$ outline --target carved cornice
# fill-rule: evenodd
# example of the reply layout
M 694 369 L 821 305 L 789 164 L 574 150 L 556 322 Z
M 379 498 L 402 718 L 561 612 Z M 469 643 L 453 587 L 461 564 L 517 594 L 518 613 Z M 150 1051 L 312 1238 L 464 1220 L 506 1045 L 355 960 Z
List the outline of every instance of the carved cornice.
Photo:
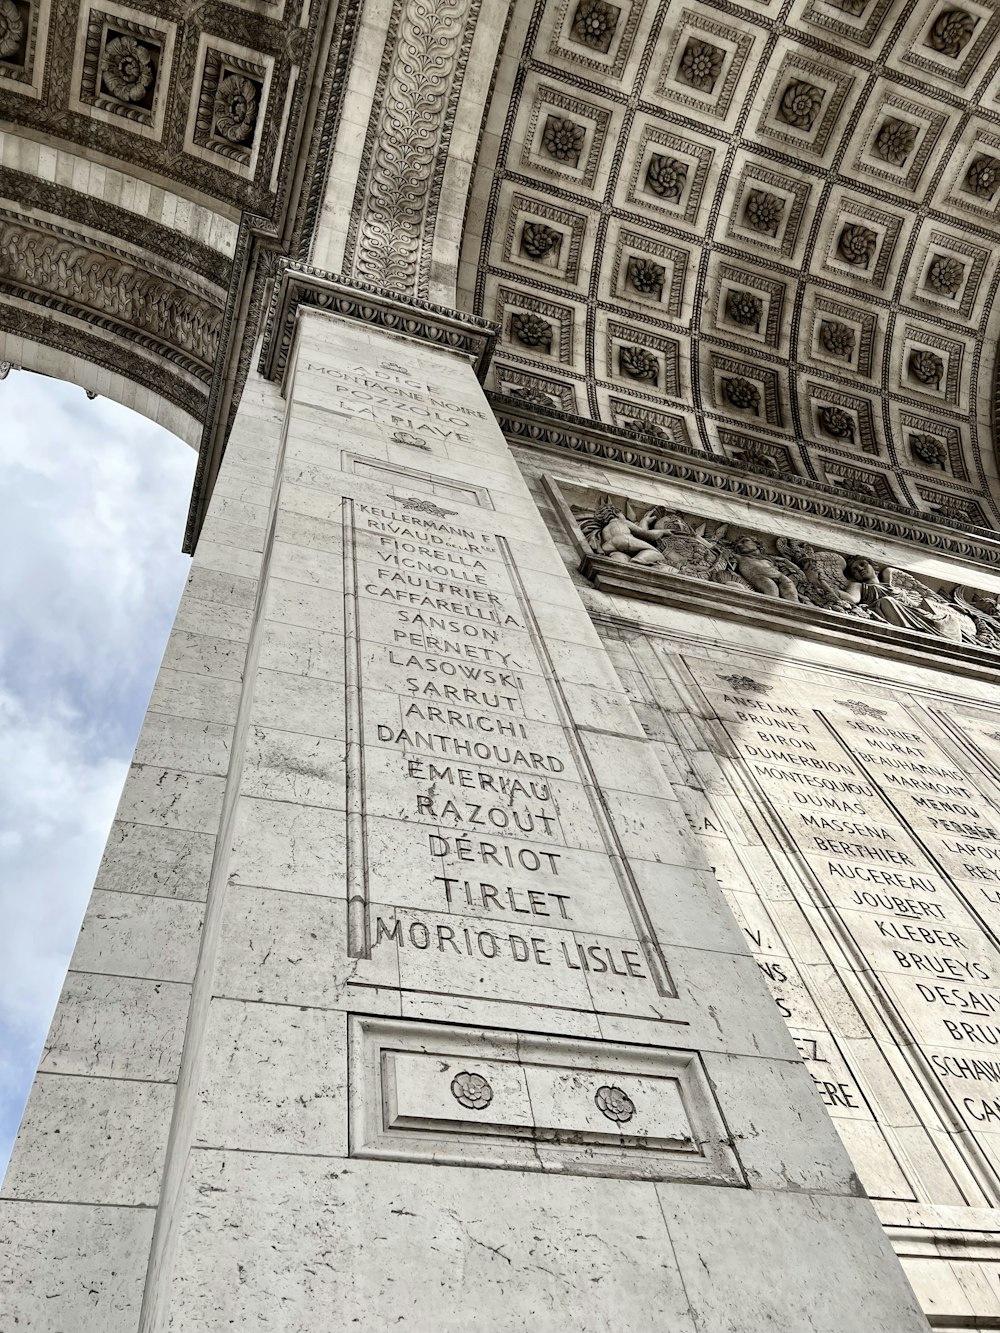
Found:
M 497 333 L 496 326 L 486 320 L 355 281 L 349 281 L 314 268 L 282 260 L 278 270 L 264 326 L 264 337 L 259 369 L 267 379 L 282 380 L 293 340 L 296 314 L 303 307 L 328 311 L 341 317 L 370 324 L 385 331 L 428 342 L 468 358 L 481 382 L 488 368 Z
M 848 498 L 835 487 L 796 476 L 758 476 L 721 458 L 677 442 L 661 443 L 616 427 L 602 425 L 568 414 L 540 413 L 504 395 L 487 394 L 498 422 L 511 443 L 558 454 L 570 453 L 617 466 L 634 475 L 636 471 L 692 483 L 757 503 L 830 520 L 879 536 L 908 541 L 967 560 L 1000 566 L 1000 539 L 995 533 L 940 516 L 931 517 L 902 505 Z
M 918 662 L 925 666 L 944 666 L 972 677 L 996 682 L 1000 668 L 1000 657 L 996 652 L 934 638 L 903 628 L 847 618 L 821 608 L 782 601 L 674 574 L 655 573 L 589 554 L 582 556 L 579 571 L 600 591 L 621 597 L 659 603 L 719 619 L 749 623 L 784 634 L 857 650 L 859 646 L 875 657 Z M 600 619 L 608 623 L 633 626 L 648 634 L 649 623 L 624 616 L 603 614 Z

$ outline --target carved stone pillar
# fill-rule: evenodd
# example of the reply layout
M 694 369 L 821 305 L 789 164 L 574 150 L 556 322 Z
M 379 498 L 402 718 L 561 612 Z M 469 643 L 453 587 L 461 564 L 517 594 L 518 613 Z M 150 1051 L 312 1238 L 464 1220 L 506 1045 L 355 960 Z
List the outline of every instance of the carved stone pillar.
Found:
M 482 324 L 301 273 L 284 275 L 263 364 L 284 382 L 281 421 L 270 385 L 244 406 L 148 720 L 7 1187 L 10 1235 L 36 1276 L 14 1288 L 22 1325 L 82 1333 L 266 1327 L 301 1333 L 323 1327 L 676 1330 L 865 1328 L 912 1333 L 926 1326 L 878 1224 L 486 402 L 474 371 L 490 350 Z

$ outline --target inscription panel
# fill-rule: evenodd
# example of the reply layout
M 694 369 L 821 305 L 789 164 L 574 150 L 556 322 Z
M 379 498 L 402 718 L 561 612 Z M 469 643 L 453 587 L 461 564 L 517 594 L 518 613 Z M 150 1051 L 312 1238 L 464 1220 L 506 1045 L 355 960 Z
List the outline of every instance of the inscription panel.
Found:
M 763 849 L 733 846 L 721 818 L 705 813 L 700 831 L 714 853 L 723 838 L 731 844 L 719 877 L 818 1089 L 874 1195 L 945 1202 L 994 1202 L 1000 1179 L 1000 826 L 990 764 L 1000 757 L 1000 724 L 983 713 L 927 710 L 904 697 L 872 701 L 856 683 L 807 686 L 755 667 L 753 677 L 728 674 L 724 667 L 688 657 L 683 665 L 707 705 L 714 746 L 737 806 L 756 811 L 751 839 L 774 851 L 782 884 L 762 893 L 747 870 Z
M 504 536 L 467 525 L 457 513 L 401 505 L 390 496 L 382 503 L 343 501 L 348 753 L 349 931 L 351 952 L 360 959 L 395 950 L 402 989 L 635 1015 L 666 1016 L 675 989 L 588 767 L 587 756 L 574 737 L 557 674 L 536 628 Z

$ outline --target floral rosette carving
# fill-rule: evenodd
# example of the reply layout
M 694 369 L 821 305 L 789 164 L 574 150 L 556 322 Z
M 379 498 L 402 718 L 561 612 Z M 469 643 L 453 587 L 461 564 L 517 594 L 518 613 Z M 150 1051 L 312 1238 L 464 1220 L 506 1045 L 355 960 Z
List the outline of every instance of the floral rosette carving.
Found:
M 521 402 L 527 405 L 550 410 L 554 407 L 553 398 L 535 386 L 530 384 L 512 386 L 509 390 L 510 394 Z
M 724 50 L 700 39 L 691 37 L 688 41 L 681 58 L 678 74 L 682 80 L 700 91 L 712 92 L 721 73 L 725 57 Z
M 676 201 L 680 200 L 688 176 L 688 165 L 676 159 L 654 154 L 647 169 L 646 179 L 648 188 L 658 195 Z
M 740 449 L 732 455 L 733 461 L 750 470 L 770 475 L 778 475 L 781 470 L 776 460 L 759 442 L 752 440 L 745 440 L 741 445 Z
M 752 229 L 762 234 L 775 236 L 783 216 L 786 202 L 778 196 L 759 190 L 749 190 L 744 211 L 745 222 Z
M 985 200 L 992 198 L 1000 184 L 1000 160 L 983 155 L 974 159 L 966 172 L 965 181 L 967 189 L 972 193 Z
M 837 244 L 837 251 L 842 260 L 854 266 L 867 268 L 874 256 L 878 242 L 877 233 L 861 224 L 852 223 L 845 226 L 840 233 Z
M 633 288 L 643 294 L 660 294 L 665 282 L 666 272 L 664 267 L 647 258 L 637 256 L 633 256 L 628 259 L 627 270 L 627 276 Z
M 577 7 L 571 29 L 573 37 L 585 45 L 602 53 L 607 53 L 610 47 L 620 10 L 605 0 L 581 0 Z
M 726 300 L 726 311 L 733 322 L 741 326 L 759 330 L 763 315 L 763 302 L 760 297 L 747 290 L 729 289 Z
M 0 0 L 0 58 L 6 59 L 14 55 L 19 51 L 24 34 L 24 26 L 16 6 L 9 0 Z
M 944 468 L 947 460 L 947 451 L 943 443 L 934 436 L 926 434 L 910 434 L 909 439 L 910 447 L 913 454 L 919 461 L 929 466 Z
M 758 413 L 761 405 L 761 399 L 759 391 L 756 385 L 748 379 L 740 377 L 727 377 L 722 380 L 723 393 L 729 404 L 738 410 Z
M 136 103 L 142 101 L 154 77 L 154 69 L 149 49 L 132 37 L 125 35 L 119 35 L 112 38 L 104 48 L 101 66 L 102 80 L 107 91 L 120 101 Z
M 511 329 L 515 338 L 524 345 L 530 347 L 544 347 L 547 351 L 552 345 L 552 325 L 532 311 L 515 311 L 511 317 Z
M 927 39 L 927 46 L 951 58 L 957 58 L 971 38 L 976 26 L 976 18 L 967 11 L 955 8 L 942 12 L 933 24 Z
M 781 119 L 793 127 L 805 130 L 811 130 L 822 105 L 824 96 L 824 90 L 806 82 L 797 80 L 788 84 L 782 96 L 778 109 L 778 114 Z
M 493 1091 L 489 1082 L 480 1074 L 463 1070 L 455 1076 L 451 1083 L 451 1091 L 456 1100 L 467 1109 L 481 1110 L 486 1108 L 493 1100 Z
M 566 118 L 549 116 L 545 123 L 542 142 L 545 151 L 558 160 L 576 165 L 584 144 L 586 132 L 584 127 Z
M 523 225 L 521 237 L 521 245 L 524 251 L 532 258 L 541 259 L 559 247 L 562 238 L 560 232 L 544 223 L 527 221 Z
M 852 327 L 839 321 L 829 321 L 825 320 L 820 323 L 819 334 L 819 340 L 824 349 L 832 355 L 847 358 L 853 354 L 856 344 L 856 333 Z
M 945 296 L 951 297 L 957 294 L 962 285 L 965 273 L 965 266 L 955 257 L 944 255 L 935 255 L 928 270 L 927 283 L 934 290 Z
M 623 373 L 634 379 L 655 384 L 658 379 L 658 362 L 656 356 L 646 349 L 634 346 L 625 346 L 620 349 L 619 358 L 620 367 Z
M 911 375 L 921 383 L 930 385 L 939 386 L 944 375 L 945 369 L 943 358 L 925 349 L 919 349 L 912 352 L 908 359 L 908 367 Z
M 835 438 L 853 440 L 855 427 L 854 418 L 845 410 L 833 405 L 825 404 L 818 409 L 817 416 L 822 429 L 828 434 Z
M 672 438 L 669 432 L 656 422 L 646 418 L 634 417 L 628 417 L 621 423 L 622 427 L 631 434 L 641 438 L 661 443 L 670 443 Z
M 244 143 L 252 136 L 257 118 L 257 88 L 253 81 L 240 75 L 230 74 L 221 80 L 214 99 L 213 133 L 233 143 Z
M 636 1109 L 632 1100 L 622 1089 L 614 1085 L 604 1085 L 595 1092 L 594 1102 L 605 1117 L 618 1124 L 625 1124 L 634 1117 Z
M 898 167 L 904 166 L 916 143 L 918 128 L 913 123 L 890 117 L 885 120 L 877 133 L 874 144 L 875 154 L 891 165 Z

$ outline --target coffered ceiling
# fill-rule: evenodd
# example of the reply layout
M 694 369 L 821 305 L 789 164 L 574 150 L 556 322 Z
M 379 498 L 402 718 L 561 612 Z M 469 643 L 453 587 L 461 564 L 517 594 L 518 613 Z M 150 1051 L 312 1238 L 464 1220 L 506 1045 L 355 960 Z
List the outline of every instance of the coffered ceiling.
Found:
M 687 444 L 760 472 L 795 476 L 839 487 L 848 494 L 993 528 L 999 519 L 993 407 L 1000 194 L 1000 3 L 983 0 L 767 0 L 742 5 L 723 0 L 558 0 L 524 8 L 507 30 L 507 52 L 520 58 L 500 64 L 477 164 L 463 245 L 459 301 L 502 327 L 491 387 L 537 405 L 637 430 L 654 442 Z

